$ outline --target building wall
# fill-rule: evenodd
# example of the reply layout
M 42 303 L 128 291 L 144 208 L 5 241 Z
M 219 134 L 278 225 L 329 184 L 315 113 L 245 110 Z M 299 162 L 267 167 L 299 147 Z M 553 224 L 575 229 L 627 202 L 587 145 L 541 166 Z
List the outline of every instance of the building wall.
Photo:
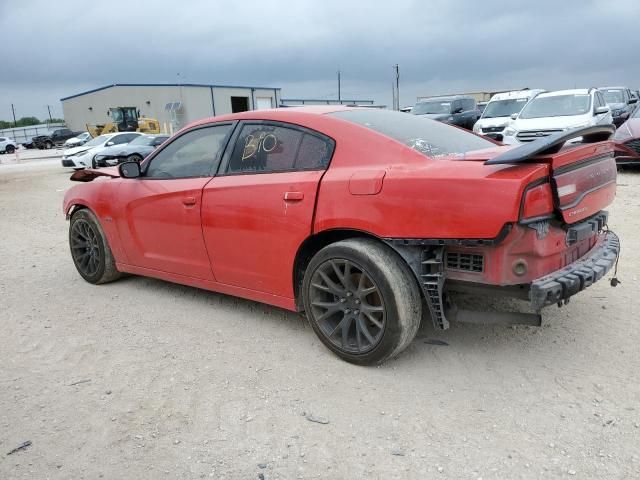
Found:
M 108 108 L 116 106 L 136 106 L 140 111 L 141 115 L 158 119 L 163 130 L 170 131 L 171 113 L 164 108 L 167 103 L 182 102 L 182 110 L 177 113 L 178 128 L 199 119 L 215 116 L 219 115 L 231 113 L 231 96 L 242 96 L 248 98 L 249 109 L 255 109 L 259 98 L 269 98 L 273 107 L 277 106 L 280 99 L 279 89 L 240 87 L 186 86 L 161 85 L 157 86 L 124 86 L 117 85 L 61 101 L 66 125 L 73 130 L 84 130 L 87 124 L 102 124 L 109 121 Z

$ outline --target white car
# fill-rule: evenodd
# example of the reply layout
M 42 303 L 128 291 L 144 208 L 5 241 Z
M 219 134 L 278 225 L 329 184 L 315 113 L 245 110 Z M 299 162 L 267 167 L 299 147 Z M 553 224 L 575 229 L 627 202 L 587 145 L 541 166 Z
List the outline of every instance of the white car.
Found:
M 71 148 L 83 145 L 92 139 L 92 135 L 87 132 L 85 132 L 77 136 L 69 139 L 64 142 L 63 148 Z
M 61 162 L 63 167 L 71 167 L 78 169 L 97 166 L 94 161 L 94 157 L 108 147 L 115 145 L 125 145 L 142 134 L 138 132 L 122 132 L 120 133 L 114 133 L 104 134 L 94 138 L 88 142 L 81 146 L 68 149 L 63 152 L 63 156 Z
M 503 130 L 513 121 L 510 117 L 514 114 L 519 114 L 526 104 L 533 98 L 546 91 L 541 89 L 530 89 L 526 90 L 513 91 L 495 94 L 486 105 L 479 120 L 474 125 L 473 132 L 480 135 L 485 135 L 496 140 L 501 141 L 503 137 Z
M 14 153 L 17 148 L 17 144 L 16 143 L 13 139 L 6 137 L 0 137 L 0 153 Z
M 531 100 L 518 115 L 512 115 L 513 122 L 503 131 L 503 143 L 512 145 L 531 141 L 563 131 L 581 127 L 608 124 L 612 124 L 613 121 L 610 108 L 606 103 L 601 92 L 594 88 L 589 89 L 577 89 L 549 92 L 540 94 Z M 582 139 L 578 138 L 573 141 L 579 141 Z

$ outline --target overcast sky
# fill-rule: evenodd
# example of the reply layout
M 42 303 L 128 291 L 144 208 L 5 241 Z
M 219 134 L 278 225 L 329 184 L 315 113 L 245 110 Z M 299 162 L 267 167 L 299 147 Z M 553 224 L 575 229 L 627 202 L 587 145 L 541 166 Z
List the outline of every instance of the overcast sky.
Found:
M 416 96 L 525 87 L 553 89 L 619 84 L 640 89 L 640 0 L 538 0 L 534 2 L 482 1 L 404 1 L 297 0 L 293 1 L 243 0 L 176 0 L 87 2 L 67 0 L 63 1 L 0 1 L 0 119 L 10 120 L 12 102 L 18 116 L 46 117 L 46 105 L 51 105 L 54 116 L 62 116 L 60 98 L 111 83 L 205 83 L 281 87 L 283 98 L 337 98 L 336 70 L 342 70 L 342 98 L 371 99 L 391 106 L 392 64 L 399 63 L 401 105 L 414 104 Z

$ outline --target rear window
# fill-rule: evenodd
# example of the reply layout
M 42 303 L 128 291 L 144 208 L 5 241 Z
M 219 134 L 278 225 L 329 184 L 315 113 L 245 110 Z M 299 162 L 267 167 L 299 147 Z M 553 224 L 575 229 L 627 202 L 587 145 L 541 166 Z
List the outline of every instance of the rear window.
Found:
M 496 144 L 465 131 L 424 117 L 386 110 L 363 109 L 335 112 L 328 114 L 360 125 L 392 138 L 409 147 L 429 157 L 434 157 L 490 148 Z

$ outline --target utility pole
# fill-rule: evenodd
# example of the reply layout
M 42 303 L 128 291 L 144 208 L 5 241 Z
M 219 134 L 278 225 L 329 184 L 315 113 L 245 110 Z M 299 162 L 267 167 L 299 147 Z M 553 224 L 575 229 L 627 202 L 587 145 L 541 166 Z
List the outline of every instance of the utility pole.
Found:
M 395 63 L 394 67 L 395 73 L 395 95 L 396 103 L 395 110 L 400 110 L 400 106 L 399 85 L 399 65 Z
M 48 104 L 47 107 L 49 116 L 49 120 L 51 124 L 52 122 L 52 117 L 50 107 Z
M 12 104 L 11 103 L 12 115 L 13 113 L 14 128 L 17 127 L 17 123 L 16 121 L 14 105 Z
M 338 77 L 338 99 L 340 104 L 342 103 L 341 100 L 341 73 L 339 69 L 337 73 Z

